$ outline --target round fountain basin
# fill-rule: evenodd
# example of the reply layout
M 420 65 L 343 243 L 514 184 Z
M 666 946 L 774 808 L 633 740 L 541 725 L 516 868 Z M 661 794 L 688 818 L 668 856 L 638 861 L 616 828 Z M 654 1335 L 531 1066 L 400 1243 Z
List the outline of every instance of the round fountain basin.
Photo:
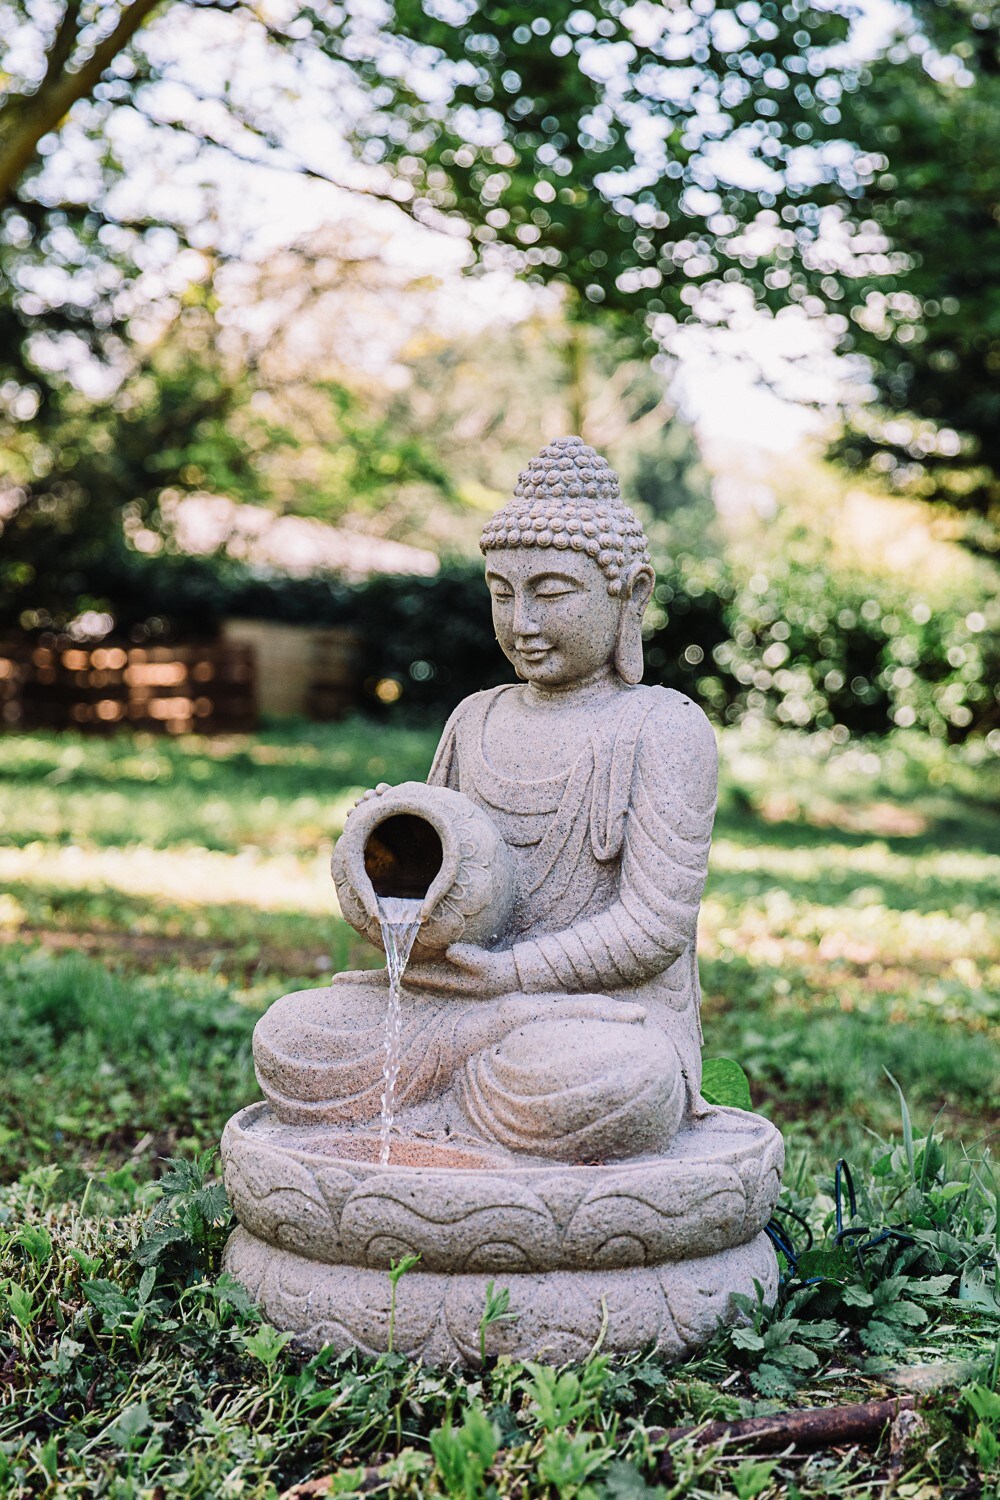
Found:
M 600 1164 L 569 1165 L 404 1136 L 393 1139 L 390 1163 L 380 1164 L 377 1132 L 281 1124 L 264 1103 L 241 1110 L 228 1124 L 222 1144 L 226 1186 L 239 1222 L 259 1241 L 326 1264 L 386 1270 L 404 1254 L 420 1255 L 421 1272 L 539 1272 L 656 1266 L 715 1253 L 753 1241 L 769 1219 L 779 1192 L 783 1153 L 780 1132 L 762 1117 L 732 1109 L 714 1109 L 681 1132 L 667 1153 Z

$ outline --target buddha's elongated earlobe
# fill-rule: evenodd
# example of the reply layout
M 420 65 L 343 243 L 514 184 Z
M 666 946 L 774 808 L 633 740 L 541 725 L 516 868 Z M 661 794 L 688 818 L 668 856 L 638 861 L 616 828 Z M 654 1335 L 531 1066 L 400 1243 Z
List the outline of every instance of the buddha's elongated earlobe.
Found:
M 622 593 L 622 605 L 614 654 L 614 667 L 620 678 L 629 685 L 638 685 L 642 680 L 644 665 L 641 629 L 642 619 L 652 591 L 654 576 L 651 568 L 644 565 L 637 568 L 624 582 Z
M 623 681 L 632 685 L 640 683 L 643 675 L 644 665 L 641 632 L 641 620 L 628 600 L 624 605 L 620 619 L 614 655 L 614 664 L 616 672 Z

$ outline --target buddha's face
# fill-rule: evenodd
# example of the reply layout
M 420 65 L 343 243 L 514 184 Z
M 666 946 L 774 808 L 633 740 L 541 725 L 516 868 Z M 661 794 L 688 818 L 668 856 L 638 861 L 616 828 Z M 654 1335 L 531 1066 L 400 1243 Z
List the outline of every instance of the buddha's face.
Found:
M 493 620 L 499 645 L 521 678 L 540 687 L 561 688 L 587 678 L 613 661 L 623 601 L 608 594 L 606 578 L 597 563 L 585 553 L 549 548 L 490 549 L 486 559 L 486 578 L 491 591 Z

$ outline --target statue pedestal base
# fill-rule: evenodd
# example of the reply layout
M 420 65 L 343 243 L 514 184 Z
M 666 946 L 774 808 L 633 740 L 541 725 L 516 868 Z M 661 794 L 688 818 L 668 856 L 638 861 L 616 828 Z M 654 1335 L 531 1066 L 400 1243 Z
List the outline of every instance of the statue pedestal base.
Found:
M 398 1283 L 392 1345 L 397 1351 L 432 1364 L 479 1364 L 480 1326 L 489 1281 L 509 1289 L 513 1322 L 492 1325 L 486 1332 L 486 1352 L 558 1363 L 583 1359 L 599 1343 L 604 1353 L 621 1354 L 651 1346 L 668 1359 L 682 1359 L 709 1340 L 721 1324 L 733 1321 L 732 1292 L 755 1295 L 755 1280 L 773 1302 L 777 1283 L 776 1255 L 768 1238 L 761 1233 L 748 1244 L 703 1257 L 657 1267 L 594 1271 L 556 1271 L 540 1274 L 472 1274 L 409 1272 Z M 243 1229 L 236 1229 L 227 1247 L 224 1267 L 248 1288 L 274 1326 L 296 1332 L 307 1346 L 377 1353 L 388 1349 L 391 1286 L 384 1271 L 320 1263 L 264 1243 Z
M 312 1344 L 384 1352 L 389 1342 L 389 1267 L 409 1253 L 421 1260 L 399 1283 L 392 1345 L 427 1361 L 476 1363 L 487 1282 L 508 1288 L 514 1320 L 488 1329 L 487 1351 L 556 1361 L 583 1357 L 601 1336 L 603 1350 L 621 1352 L 651 1345 L 671 1359 L 691 1353 L 734 1316 L 731 1293 L 753 1294 L 756 1280 L 772 1301 L 778 1276 L 774 1252 L 763 1231 L 778 1195 L 784 1153 L 779 1132 L 762 1117 L 732 1109 L 712 1109 L 682 1130 L 667 1153 L 610 1162 L 569 1165 L 418 1135 L 394 1137 L 390 1164 L 378 1161 L 378 1138 L 367 1130 L 282 1124 L 263 1103 L 241 1110 L 228 1124 L 222 1146 L 227 1189 L 241 1225 L 227 1246 L 225 1266 L 259 1299 L 269 1320 Z

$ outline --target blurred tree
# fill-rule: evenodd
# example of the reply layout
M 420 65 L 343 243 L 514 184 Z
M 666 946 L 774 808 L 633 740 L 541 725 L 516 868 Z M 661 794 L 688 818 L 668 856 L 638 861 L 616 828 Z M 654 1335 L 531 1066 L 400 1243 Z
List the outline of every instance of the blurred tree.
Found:
M 534 5 L 474 0 L 403 0 L 380 14 L 369 7 L 292 5 L 263 17 L 244 0 L 132 0 L 128 5 L 89 0 L 10 0 L 0 25 L 6 68 L 0 87 L 0 239 L 9 253 L 5 294 L 19 318 L 28 294 L 18 268 L 25 255 L 61 253 L 67 264 L 133 243 L 109 208 L 108 179 L 118 168 L 107 147 L 113 112 L 131 112 L 183 137 L 330 179 L 293 147 L 296 91 L 314 90 L 322 61 L 349 72 L 354 88 L 330 88 L 337 112 L 372 172 L 351 186 L 394 202 L 425 223 L 454 222 L 482 259 L 568 287 L 579 316 L 619 316 L 641 342 L 651 316 L 686 318 L 700 291 L 744 281 L 757 298 L 776 307 L 800 299 L 832 273 L 813 262 L 822 205 L 834 179 L 852 189 L 851 155 L 816 156 L 803 175 L 795 167 L 803 148 L 836 135 L 843 93 L 856 87 L 858 69 L 840 45 L 848 34 L 849 1 L 747 0 L 735 8 L 704 0 L 664 7 L 613 0 L 553 0 L 542 17 Z M 231 40 L 258 46 L 254 65 L 221 76 L 202 66 L 195 26 L 165 66 L 162 39 L 184 16 L 231 26 Z M 75 133 L 101 143 L 94 162 L 61 204 L 44 160 Z M 796 227 L 777 244 L 746 238 L 764 208 L 766 232 L 781 221 Z M 80 323 L 88 317 L 80 286 L 103 278 L 73 274 Z
M 863 257 L 851 344 L 871 362 L 877 406 L 856 411 L 835 451 L 847 465 L 887 477 L 895 489 L 938 503 L 955 518 L 954 530 L 973 550 L 1000 553 L 1000 111 L 1000 7 L 959 0 L 949 6 L 918 3 L 884 56 L 870 67 L 870 76 L 846 107 L 848 129 L 877 147 L 855 211 L 870 223 L 875 252 Z
M 306 159 L 302 124 L 320 79 L 369 173 L 351 186 L 397 204 L 416 220 L 466 235 L 475 261 L 564 287 L 570 319 L 617 329 L 633 348 L 666 336 L 676 321 L 725 319 L 741 286 L 762 306 L 842 311 L 863 302 L 855 340 L 877 360 L 880 395 L 889 411 L 915 412 L 923 427 L 858 437 L 857 461 L 875 459 L 988 520 L 995 506 L 996 410 L 986 391 L 995 358 L 995 309 L 976 300 L 976 287 L 988 287 L 996 232 L 991 165 L 995 158 L 996 12 L 971 0 L 945 6 L 914 0 L 912 32 L 929 37 L 924 69 L 912 45 L 893 46 L 870 68 L 847 46 L 852 8 L 847 0 L 744 0 L 737 6 L 690 0 L 667 6 L 611 0 L 554 0 L 546 7 L 479 0 L 399 0 L 383 9 L 339 4 L 258 8 L 244 0 L 7 0 L 0 28 L 0 414 L 10 424 L 62 420 L 64 392 L 96 356 L 111 386 L 127 370 L 130 321 L 186 244 L 183 224 L 164 235 L 160 213 L 128 216 L 114 190 L 122 175 L 110 125 L 116 115 L 145 119 L 167 137 L 330 179 L 329 168 Z M 220 42 L 257 47 L 251 67 L 211 70 L 197 44 L 205 18 L 228 30 Z M 574 426 L 586 416 L 586 339 L 570 338 Z M 77 172 L 52 165 L 65 149 L 82 164 Z M 939 58 L 954 57 L 961 70 L 942 80 Z M 865 250 L 870 224 L 885 242 Z
M 469 225 L 473 251 L 486 264 L 505 264 L 534 280 L 566 284 L 577 317 L 619 317 L 639 342 L 648 339 L 650 317 L 686 319 L 704 289 L 718 293 L 726 282 L 745 283 L 760 302 L 778 307 L 800 299 L 831 273 L 813 259 L 828 185 L 855 186 L 849 158 L 817 155 L 804 175 L 795 168 L 804 146 L 835 135 L 842 95 L 856 87 L 858 69 L 841 45 L 848 33 L 849 6 L 755 0 L 732 7 L 703 0 L 668 7 L 611 0 L 554 0 L 541 16 L 535 5 L 399 0 L 376 26 L 362 11 L 354 12 L 321 45 L 351 59 L 370 105 L 353 132 L 362 160 L 389 165 L 400 180 L 396 195 L 420 221 Z M 782 221 L 797 226 L 776 252 L 772 233 L 755 245 L 746 236 L 764 208 L 766 231 Z M 777 258 L 779 275 L 764 276 Z
M 248 499 L 258 499 L 262 488 L 256 460 L 263 443 L 282 441 L 282 433 L 262 431 L 248 441 L 245 415 L 242 432 L 233 420 L 235 411 L 246 410 L 245 391 L 205 349 L 212 316 L 204 305 L 190 305 L 166 339 L 156 346 L 109 397 L 95 402 L 64 382 L 49 389 L 44 421 L 0 429 L 6 465 L 5 484 L 0 490 L 0 628 L 64 626 L 86 610 L 100 611 L 109 603 L 102 579 L 116 570 L 129 547 L 148 552 L 162 547 L 157 506 L 161 492 L 209 489 Z

